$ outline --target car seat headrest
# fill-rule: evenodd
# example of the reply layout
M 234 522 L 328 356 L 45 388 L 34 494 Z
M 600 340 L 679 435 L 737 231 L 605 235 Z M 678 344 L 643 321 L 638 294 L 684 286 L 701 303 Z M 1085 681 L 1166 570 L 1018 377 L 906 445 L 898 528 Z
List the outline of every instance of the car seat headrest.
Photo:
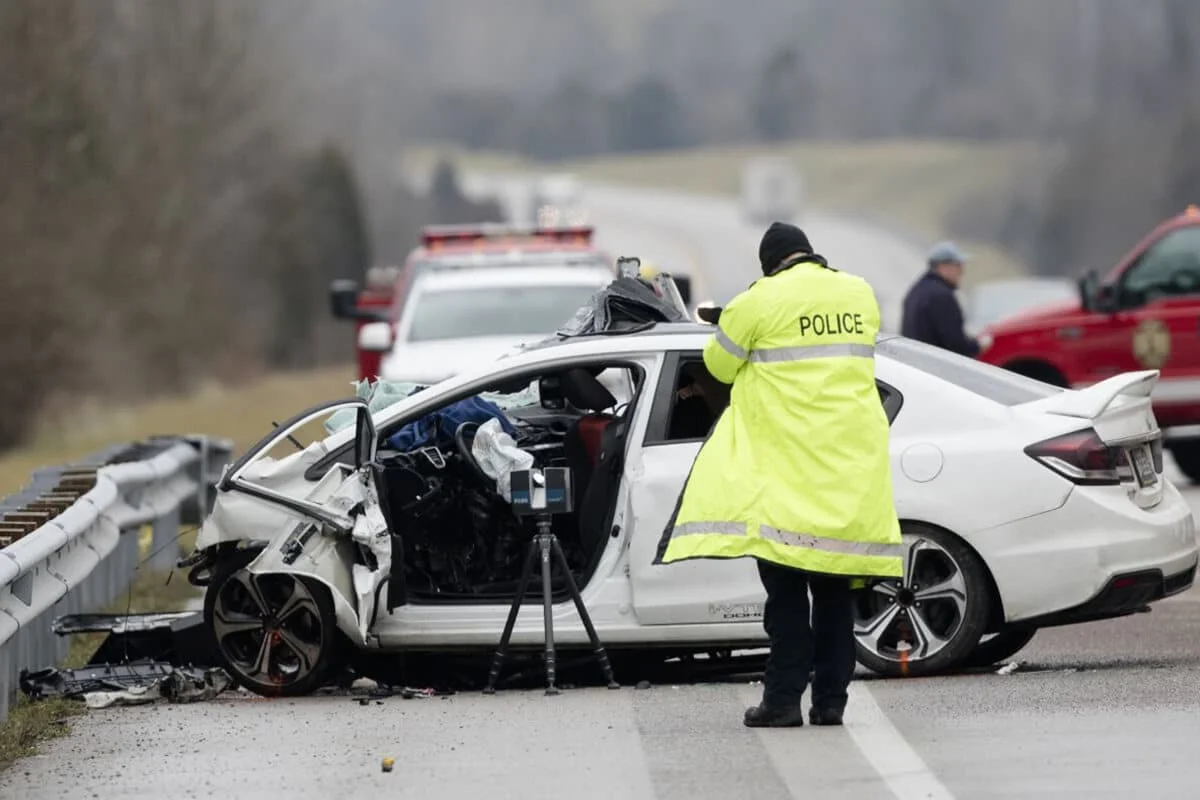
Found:
M 561 387 L 564 396 L 572 405 L 581 410 L 592 412 L 597 412 L 616 406 L 616 400 L 609 390 L 587 369 L 579 367 L 567 370 L 561 374 Z

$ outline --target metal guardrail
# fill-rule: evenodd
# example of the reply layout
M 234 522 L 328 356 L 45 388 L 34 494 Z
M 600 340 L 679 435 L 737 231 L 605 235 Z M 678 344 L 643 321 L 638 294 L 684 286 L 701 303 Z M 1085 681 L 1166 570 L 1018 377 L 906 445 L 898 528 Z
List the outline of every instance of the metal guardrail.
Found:
M 183 525 L 198 524 L 211 507 L 217 481 L 232 455 L 232 442 L 200 436 L 172 436 L 114 447 L 69 465 L 38 470 L 24 489 L 0 501 L 0 723 L 5 719 L 18 687 L 20 669 L 37 669 L 57 664 L 67 655 L 68 639 L 53 635 L 50 622 L 60 615 L 97 610 L 115 601 L 128 586 L 139 563 L 139 535 L 145 525 L 152 527 L 151 556 L 146 563 L 153 569 L 171 569 L 179 555 L 169 547 Z

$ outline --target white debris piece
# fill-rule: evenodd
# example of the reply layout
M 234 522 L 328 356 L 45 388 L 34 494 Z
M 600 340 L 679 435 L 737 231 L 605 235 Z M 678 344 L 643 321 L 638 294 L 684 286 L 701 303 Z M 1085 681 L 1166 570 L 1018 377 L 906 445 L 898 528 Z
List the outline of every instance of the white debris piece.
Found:
M 158 682 L 154 684 L 134 687 L 116 691 L 98 691 L 85 694 L 84 699 L 88 709 L 97 709 L 118 706 L 146 705 L 162 698 Z
M 392 557 L 391 538 L 387 522 L 380 507 L 375 486 L 372 481 L 364 481 L 359 473 L 350 477 L 339 489 L 335 497 L 351 501 L 351 507 L 362 506 L 362 513 L 354 518 L 351 537 L 354 542 L 370 551 L 375 561 L 373 568 L 360 564 L 352 565 L 352 579 L 358 603 L 358 634 L 362 643 L 366 643 L 379 588 L 391 573 Z

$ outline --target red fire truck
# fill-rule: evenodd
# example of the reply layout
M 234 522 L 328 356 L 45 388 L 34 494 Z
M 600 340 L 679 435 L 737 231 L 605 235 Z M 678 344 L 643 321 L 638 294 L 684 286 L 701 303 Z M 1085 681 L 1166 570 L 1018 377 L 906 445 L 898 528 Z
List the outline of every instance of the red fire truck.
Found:
M 506 267 L 540 265 L 607 265 L 616 274 L 615 261 L 593 242 L 594 227 L 587 225 L 520 227 L 492 224 L 454 226 L 427 226 L 422 231 L 420 245 L 411 252 L 401 267 L 374 268 L 368 276 L 368 285 L 360 290 L 356 282 L 349 280 L 334 281 L 330 288 L 331 310 L 336 318 L 354 320 L 356 340 L 359 329 L 366 323 L 384 321 L 395 324 L 399 319 L 408 290 L 417 276 L 426 271 L 444 268 Z M 359 379 L 373 379 L 378 373 L 382 353 L 356 347 Z M 685 276 L 675 274 L 674 280 L 685 303 L 690 303 L 690 282 Z
M 1160 379 L 1152 394 L 1154 412 L 1164 432 L 1165 443 L 1183 473 L 1192 481 L 1200 481 L 1200 210 L 1194 206 L 1154 228 L 1104 275 L 1091 270 L 1078 280 L 1079 299 L 1032 309 L 990 325 L 980 334 L 981 360 L 1063 387 L 1084 387 L 1123 371 L 1160 369 Z

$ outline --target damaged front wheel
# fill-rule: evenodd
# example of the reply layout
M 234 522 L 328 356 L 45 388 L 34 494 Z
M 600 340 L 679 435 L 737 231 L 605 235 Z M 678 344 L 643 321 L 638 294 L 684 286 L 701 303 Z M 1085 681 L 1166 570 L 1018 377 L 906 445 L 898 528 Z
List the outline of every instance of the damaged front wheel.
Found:
M 224 666 L 239 684 L 258 694 L 268 696 L 296 696 L 308 694 L 322 686 L 340 661 L 341 650 L 332 601 L 325 587 L 302 576 L 284 573 L 252 574 L 246 568 L 258 553 L 242 551 L 217 567 L 205 596 L 204 617 Z

